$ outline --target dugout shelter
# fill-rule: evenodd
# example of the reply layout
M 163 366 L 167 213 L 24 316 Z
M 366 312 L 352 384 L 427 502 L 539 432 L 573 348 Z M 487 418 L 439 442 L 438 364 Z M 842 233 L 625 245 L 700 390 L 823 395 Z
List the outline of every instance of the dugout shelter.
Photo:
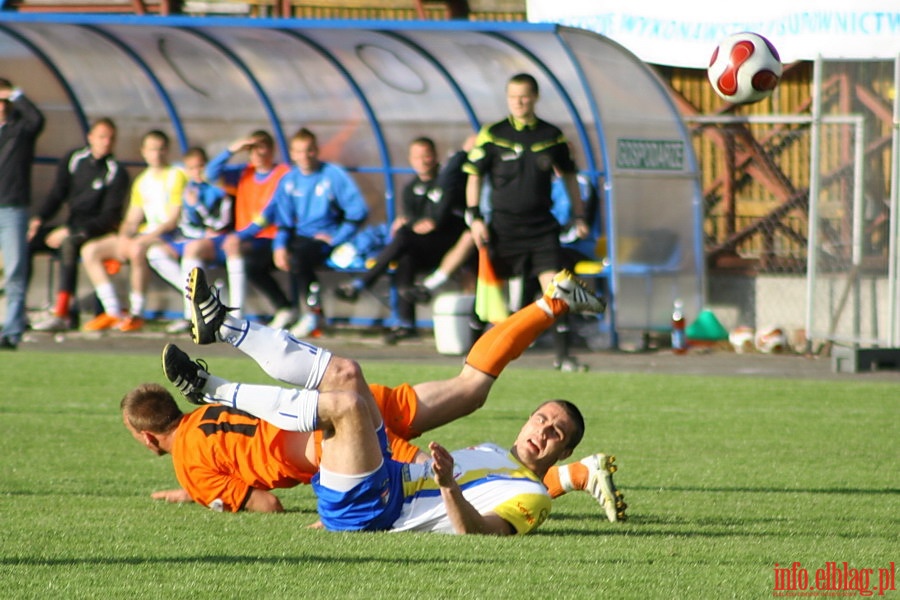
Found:
M 311 128 L 319 138 L 323 159 L 342 164 L 352 172 L 370 204 L 372 224 L 393 217 L 393 199 L 411 172 L 406 162 L 408 141 L 423 134 L 434 138 L 443 154 L 459 147 L 465 137 L 506 114 L 504 84 L 515 72 L 533 73 L 541 88 L 537 114 L 561 127 L 572 144 L 579 168 L 601 192 L 595 229 L 597 260 L 582 269 L 606 286 L 612 302 L 602 325 L 610 333 L 613 346 L 623 330 L 668 330 L 675 298 L 683 300 L 687 315 L 698 315 L 704 304 L 704 269 L 701 197 L 697 167 L 689 136 L 666 87 L 650 68 L 623 47 L 594 32 L 547 24 L 416 21 L 315 21 L 261 18 L 0 13 L 0 75 L 20 84 L 45 113 L 48 122 L 37 146 L 34 192 L 37 198 L 49 188 L 56 161 L 69 149 L 82 143 L 89 122 L 106 115 L 119 125 L 117 157 L 136 169 L 140 167 L 139 138 L 152 127 L 168 131 L 173 141 L 173 161 L 191 145 L 203 145 L 212 157 L 236 139 L 262 127 L 273 132 L 282 158 L 291 134 L 302 125 Z

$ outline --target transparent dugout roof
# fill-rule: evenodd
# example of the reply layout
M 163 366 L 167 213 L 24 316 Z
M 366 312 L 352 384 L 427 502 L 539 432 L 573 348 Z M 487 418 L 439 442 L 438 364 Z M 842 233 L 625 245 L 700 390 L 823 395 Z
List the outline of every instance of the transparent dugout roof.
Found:
M 618 327 L 668 327 L 673 293 L 684 299 L 689 314 L 697 314 L 703 303 L 703 275 L 700 190 L 690 142 L 673 102 L 652 70 L 621 46 L 593 32 L 542 24 L 453 22 L 317 21 L 274 19 L 20 14 L 0 13 L 0 74 L 22 87 L 47 115 L 47 127 L 38 142 L 35 194 L 47 191 L 52 163 L 68 150 L 83 143 L 87 124 L 100 117 L 112 117 L 120 128 L 116 154 L 135 169 L 140 166 L 139 139 L 150 128 L 161 128 L 177 141 L 174 160 L 191 145 L 203 145 L 212 156 L 234 140 L 260 128 L 273 131 L 283 160 L 289 137 L 302 125 L 317 133 L 324 159 L 342 164 L 354 174 L 370 205 L 373 223 L 392 217 L 392 199 L 409 176 L 407 143 L 423 134 L 434 138 L 442 154 L 452 153 L 470 133 L 506 115 L 504 84 L 517 71 L 534 74 L 541 87 L 537 115 L 560 126 L 572 144 L 579 168 L 601 191 L 603 217 L 600 234 L 608 238 L 612 264 L 611 281 Z M 624 282 L 635 243 L 653 243 L 653 232 L 668 230 L 677 241 L 678 256 L 667 256 L 666 285 L 654 286 Z M 639 287 L 643 306 L 616 296 L 615 288 Z

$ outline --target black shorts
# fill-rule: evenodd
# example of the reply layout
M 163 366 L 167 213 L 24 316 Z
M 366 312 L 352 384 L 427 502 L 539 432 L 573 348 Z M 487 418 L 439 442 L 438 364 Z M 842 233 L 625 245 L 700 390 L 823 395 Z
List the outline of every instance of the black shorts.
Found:
M 547 271 L 555 272 L 562 268 L 561 247 L 557 230 L 542 234 L 529 236 L 519 235 L 501 234 L 492 228 L 490 232 L 490 248 L 493 267 L 498 277 L 505 279 L 516 276 L 535 277 Z

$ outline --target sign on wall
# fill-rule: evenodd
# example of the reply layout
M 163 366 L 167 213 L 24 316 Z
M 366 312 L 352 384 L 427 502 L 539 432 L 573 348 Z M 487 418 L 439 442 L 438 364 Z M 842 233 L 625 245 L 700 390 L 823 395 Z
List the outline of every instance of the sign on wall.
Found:
M 705 69 L 712 51 L 722 38 L 740 31 L 753 31 L 770 39 L 779 51 L 783 62 L 814 59 L 818 56 L 836 59 L 894 59 L 900 54 L 900 3 L 895 0 L 756 0 L 751 3 L 689 3 L 666 0 L 631 0 L 627 2 L 604 0 L 527 0 L 528 19 L 533 22 L 551 22 L 598 32 L 621 44 L 647 63 Z

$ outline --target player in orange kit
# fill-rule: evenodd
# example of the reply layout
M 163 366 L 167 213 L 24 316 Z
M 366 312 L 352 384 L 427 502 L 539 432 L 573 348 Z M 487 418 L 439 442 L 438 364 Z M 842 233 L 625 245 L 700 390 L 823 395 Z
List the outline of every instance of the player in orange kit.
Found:
M 184 416 L 164 387 L 147 383 L 126 394 L 122 402 L 125 425 L 140 442 L 158 454 L 173 453 L 178 479 L 184 489 L 158 493 L 158 497 L 172 501 L 194 500 L 217 510 L 281 511 L 281 504 L 269 490 L 307 482 L 318 469 L 319 455 L 315 435 L 285 430 L 251 416 L 239 409 L 244 397 L 277 404 L 293 394 L 315 391 L 351 390 L 374 396 L 391 439 L 394 459 L 411 463 L 418 455 L 418 449 L 405 441 L 469 413 L 482 406 L 493 383 L 502 370 L 563 314 L 571 310 L 601 312 L 605 304 L 592 296 L 566 271 L 560 273 L 546 296 L 519 311 L 483 335 L 473 347 L 460 374 L 449 380 L 391 387 L 365 384 L 357 363 L 291 337 L 289 333 L 232 317 L 207 285 L 203 271 L 196 268 L 188 284 L 194 308 L 192 335 L 201 345 L 224 340 L 250 356 L 273 378 L 305 388 L 292 390 L 267 386 L 232 384 L 222 401 Z M 622 519 L 625 507 L 612 482 L 612 458 L 598 453 L 579 462 L 552 468 L 543 479 L 553 497 L 575 489 L 586 489 L 603 505 L 610 521 Z M 202 395 L 196 392 L 198 381 L 211 378 L 176 347 L 169 345 L 164 352 L 164 366 L 168 378 L 194 403 L 203 403 Z M 282 414 L 284 428 L 290 428 L 293 417 Z M 184 366 L 194 369 L 196 376 L 184 376 Z

